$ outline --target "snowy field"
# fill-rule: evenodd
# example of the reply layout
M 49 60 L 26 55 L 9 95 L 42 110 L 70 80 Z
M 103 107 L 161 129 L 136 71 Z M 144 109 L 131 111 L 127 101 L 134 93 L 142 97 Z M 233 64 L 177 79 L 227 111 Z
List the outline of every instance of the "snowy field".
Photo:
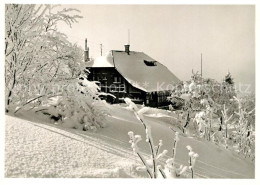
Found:
M 128 132 L 132 130 L 135 134 L 139 134 L 145 139 L 145 134 L 142 126 L 135 117 L 133 113 L 118 105 L 113 105 L 111 108 L 111 116 L 107 117 L 106 122 L 107 126 L 95 132 L 91 131 L 86 132 L 77 130 L 64 128 L 57 125 L 48 123 L 43 117 L 27 114 L 21 114 L 22 119 L 6 115 L 6 135 L 5 158 L 5 177 L 98 177 L 143 178 L 149 176 L 144 172 L 138 172 L 135 168 L 141 163 L 138 157 L 134 155 L 130 146 Z M 240 156 L 210 142 L 189 137 L 181 136 L 177 148 L 176 160 L 178 164 L 188 165 L 188 153 L 186 147 L 189 144 L 199 156 L 195 168 L 195 178 L 254 178 L 254 163 L 247 160 Z M 145 117 L 145 121 L 150 125 L 155 144 L 157 144 L 159 139 L 162 139 L 164 144 L 162 149 L 166 149 L 172 151 L 173 132 L 169 129 L 171 118 L 163 114 L 164 110 L 159 113 L 150 113 Z M 143 140 L 140 144 L 143 155 L 149 154 L 149 147 Z M 189 172 L 185 175 L 189 178 Z M 172 155 L 169 151 L 168 155 Z

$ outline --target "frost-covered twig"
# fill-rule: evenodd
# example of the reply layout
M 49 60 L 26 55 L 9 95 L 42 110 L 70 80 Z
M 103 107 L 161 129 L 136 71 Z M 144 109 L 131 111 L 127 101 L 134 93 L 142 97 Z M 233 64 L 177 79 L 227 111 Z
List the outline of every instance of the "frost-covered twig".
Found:
M 175 134 L 175 135 L 173 147 L 173 158 L 175 161 L 176 152 L 177 148 L 177 144 L 179 140 L 179 133 L 175 131 L 172 127 L 169 128 L 176 133 Z
M 143 126 L 145 130 L 146 136 L 146 141 L 149 145 L 151 153 L 151 158 L 152 162 L 150 166 L 149 165 L 150 163 L 146 161 L 145 160 L 140 154 L 139 152 L 136 152 L 139 157 L 142 161 L 145 167 L 147 172 L 151 178 L 157 178 L 157 171 L 159 171 L 164 178 L 165 173 L 164 175 L 158 166 L 157 167 L 157 162 L 159 159 L 164 157 L 168 151 L 166 150 L 162 150 L 164 151 L 160 152 L 160 149 L 162 145 L 162 140 L 160 140 L 158 146 L 154 146 L 151 134 L 150 126 L 147 125 L 144 121 L 143 117 L 143 113 L 147 111 L 149 109 L 146 107 L 141 108 L 143 109 L 138 110 L 137 106 L 128 98 L 126 98 L 124 99 L 128 107 L 128 109 L 132 110 L 134 113 L 136 117 L 141 123 Z M 137 140 L 139 143 L 141 136 L 137 136 L 134 137 L 132 132 L 130 132 L 130 141 L 132 144 L 133 151 L 136 151 L 137 149 Z M 134 138 L 136 137 L 137 137 L 135 141 Z M 151 171 L 150 169 L 151 167 Z M 152 174 L 151 172 L 152 170 Z
M 166 174 L 165 173 L 162 169 L 160 165 L 158 165 L 158 169 L 161 174 L 163 178 L 167 178 Z
M 143 157 L 139 151 L 138 144 L 142 139 L 140 135 L 135 135 L 131 130 L 128 134 L 130 138 L 130 140 L 131 146 L 135 154 L 137 154 L 141 161 L 142 161 L 143 165 L 136 168 L 137 171 L 146 171 L 148 174 L 150 178 L 158 178 L 157 173 L 160 173 L 163 178 L 170 177 L 174 178 L 178 177 L 185 172 L 188 168 L 189 167 L 181 165 L 178 167 L 175 166 L 175 161 L 177 146 L 177 144 L 179 140 L 179 133 L 177 132 L 171 127 L 169 128 L 175 132 L 174 143 L 173 149 L 172 158 L 167 159 L 165 162 L 164 169 L 162 169 L 161 165 L 157 165 L 157 162 L 164 157 L 165 157 L 168 152 L 167 150 L 163 150 L 161 153 L 160 150 L 163 144 L 162 140 L 159 140 L 158 146 L 154 146 L 153 143 L 150 127 L 148 127 L 144 121 L 143 117 L 143 113 L 147 111 L 149 109 L 145 107 L 144 107 L 140 110 L 139 111 L 137 107 L 129 98 L 125 98 L 125 102 L 127 103 L 129 109 L 133 111 L 136 117 L 142 124 L 145 130 L 146 134 L 146 142 L 148 142 L 151 150 L 151 159 L 147 160 Z M 199 156 L 193 152 L 190 156 L 190 168 L 192 172 L 192 179 L 193 177 L 193 168 L 195 164 L 195 160 Z
M 175 165 L 175 159 L 177 151 L 177 144 L 179 140 L 179 133 L 176 131 L 171 127 L 169 128 L 175 133 L 174 137 L 174 141 L 172 158 L 170 158 L 166 160 L 165 169 L 165 174 L 167 174 L 167 177 L 171 177 L 174 178 L 178 177 L 182 174 L 187 170 L 187 166 L 179 165 L 181 166 L 177 167 Z
M 134 113 L 136 117 L 142 124 L 145 130 L 146 134 L 146 142 L 148 142 L 150 147 L 152 157 L 153 167 L 153 178 L 157 178 L 156 160 L 156 156 L 152 139 L 150 131 L 150 129 L 145 123 L 143 120 L 143 116 L 141 115 L 147 110 L 144 108 L 139 111 L 137 107 L 129 98 L 125 98 L 124 100 L 131 110 L 135 112 Z
M 152 173 L 151 173 L 148 165 L 146 161 L 142 155 L 140 154 L 139 149 L 137 145 L 137 143 L 141 141 L 142 139 L 140 135 L 133 135 L 135 134 L 131 131 L 129 132 L 128 133 L 128 134 L 130 138 L 129 144 L 130 143 L 131 143 L 131 147 L 132 147 L 134 153 L 136 153 L 141 160 L 143 164 L 144 165 L 147 172 L 150 178 L 153 178 Z M 140 167 L 139 170 L 142 170 Z
M 233 116 L 233 114 L 228 117 L 227 114 L 228 109 L 226 107 L 224 103 L 223 111 L 221 111 L 224 121 L 226 130 L 225 128 L 225 136 L 227 139 L 228 135 L 228 123 L 231 119 Z
M 194 177 L 194 168 L 196 160 L 199 156 L 197 153 L 193 152 L 192 148 L 188 145 L 186 148 L 188 149 L 189 153 L 188 152 L 189 158 L 189 168 L 191 171 L 191 175 L 193 179 Z

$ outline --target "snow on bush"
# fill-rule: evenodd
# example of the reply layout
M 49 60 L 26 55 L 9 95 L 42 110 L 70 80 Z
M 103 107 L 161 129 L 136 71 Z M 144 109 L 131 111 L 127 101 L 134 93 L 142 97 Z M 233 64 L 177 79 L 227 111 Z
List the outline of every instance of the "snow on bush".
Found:
M 84 71 L 81 75 L 75 82 L 75 89 L 66 92 L 67 94 L 60 97 L 59 101 L 55 105 L 48 108 L 48 113 L 53 116 L 60 117 L 60 121 L 59 122 L 62 126 L 86 131 L 87 130 L 95 130 L 100 128 L 105 127 L 104 120 L 109 113 L 109 109 L 107 103 L 99 98 L 99 93 L 100 89 L 98 85 L 94 82 L 87 80 L 88 71 Z
M 214 114 L 220 117 L 223 104 L 231 104 L 230 100 L 235 94 L 235 90 L 232 81 L 231 85 L 224 80 L 222 83 L 220 83 L 212 79 L 206 79 L 202 78 L 200 74 L 196 73 L 193 73 L 190 81 L 182 82 L 177 86 L 176 86 L 171 95 L 168 99 L 173 103 L 175 103 L 176 99 L 182 99 L 183 101 L 182 110 L 186 112 L 187 117 L 186 121 L 185 128 L 189 125 L 190 115 L 207 109 L 210 106 L 213 110 Z
M 142 137 L 139 135 L 135 135 L 134 132 L 130 131 L 128 133 L 130 139 L 129 142 L 133 151 L 140 159 L 143 165 L 136 168 L 137 171 L 146 171 L 150 178 L 156 178 L 160 175 L 164 178 L 171 177 L 169 178 L 174 178 L 178 177 L 185 172 L 188 168 L 189 167 L 181 165 L 177 167 L 176 168 L 175 159 L 175 158 L 177 150 L 177 144 L 179 140 L 179 133 L 175 131 L 175 134 L 173 152 L 172 158 L 170 158 L 165 161 L 164 159 L 169 151 L 167 150 L 160 151 L 163 144 L 163 140 L 159 140 L 159 142 L 157 146 L 154 145 L 153 139 L 151 133 L 150 126 L 144 122 L 143 113 L 147 112 L 149 110 L 147 107 L 143 107 L 139 110 L 135 104 L 129 98 L 125 98 L 124 100 L 128 106 L 127 109 L 132 110 L 134 113 L 137 119 L 140 121 L 144 128 L 146 135 L 146 139 L 145 141 L 149 144 L 150 150 L 151 153 L 149 158 L 147 158 L 142 155 L 138 146 L 138 143 L 142 141 Z M 163 160 L 165 164 L 163 167 L 158 163 L 162 162 Z M 194 166 L 195 162 L 196 161 L 192 160 Z
M 252 100 L 248 100 L 248 97 L 240 98 L 234 97 L 235 100 L 238 104 L 238 112 L 235 112 L 235 115 L 238 116 L 238 117 L 233 124 L 232 134 L 233 134 L 232 140 L 233 142 L 232 144 L 235 149 L 238 153 L 243 155 L 246 157 L 248 157 L 253 160 L 255 159 L 255 123 L 254 106 L 250 105 L 251 109 L 251 110 L 244 104 L 242 103 L 249 102 Z
M 193 136 L 197 136 L 213 142 L 230 150 L 234 150 L 243 155 L 252 159 L 254 159 L 254 142 L 255 118 L 254 111 L 255 103 L 254 96 L 242 96 L 236 92 L 233 79 L 229 73 L 225 76 L 223 81 L 220 83 L 212 79 L 203 79 L 200 74 L 194 72 L 190 81 L 182 82 L 177 86 L 176 86 L 171 95 L 168 99 L 175 105 L 177 100 L 178 104 L 182 98 L 182 110 L 176 110 L 179 119 L 178 122 L 179 126 L 183 133 L 188 134 L 193 133 Z M 191 121 L 196 124 L 190 124 Z
M 82 49 L 76 45 L 69 42 L 66 35 L 58 31 L 57 24 L 61 22 L 65 23 L 70 26 L 82 16 L 77 15 L 78 10 L 70 8 L 61 8 L 56 5 L 37 5 L 7 4 L 5 8 L 6 35 L 5 40 L 5 71 L 6 99 L 6 112 L 12 112 L 15 114 L 22 110 L 34 110 L 38 112 L 43 112 L 49 115 L 54 122 L 58 122 L 66 127 L 74 128 L 82 130 L 96 129 L 104 126 L 102 121 L 107 113 L 106 103 L 99 99 L 98 95 L 99 89 L 95 82 L 89 82 L 85 77 L 79 76 L 84 66 Z M 57 98 L 56 103 L 48 105 L 53 98 Z

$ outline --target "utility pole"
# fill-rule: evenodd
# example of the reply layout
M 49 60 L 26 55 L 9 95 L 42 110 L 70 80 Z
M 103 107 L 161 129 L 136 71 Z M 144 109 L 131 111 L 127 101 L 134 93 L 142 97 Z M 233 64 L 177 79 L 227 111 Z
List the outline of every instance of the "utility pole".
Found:
M 201 78 L 202 76 L 202 52 L 201 54 Z
M 102 44 L 100 44 L 101 54 L 102 57 Z

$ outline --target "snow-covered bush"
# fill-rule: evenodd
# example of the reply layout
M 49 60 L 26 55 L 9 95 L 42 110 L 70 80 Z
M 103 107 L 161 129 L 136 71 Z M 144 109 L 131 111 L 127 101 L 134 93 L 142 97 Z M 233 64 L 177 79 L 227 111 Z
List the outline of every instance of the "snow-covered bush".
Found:
M 153 138 L 152 138 L 150 126 L 144 122 L 143 113 L 150 109 L 146 107 L 143 107 L 139 110 L 135 104 L 129 98 L 125 98 L 124 100 L 128 106 L 127 109 L 132 110 L 134 113 L 136 117 L 141 123 L 145 129 L 146 139 L 145 141 L 149 144 L 150 150 L 151 153 L 149 158 L 147 158 L 142 155 L 138 146 L 138 143 L 142 141 L 142 137 L 139 135 L 135 135 L 133 131 L 128 132 L 129 137 L 130 139 L 129 143 L 131 143 L 131 146 L 134 153 L 139 157 L 142 162 L 143 165 L 136 168 L 137 171 L 146 171 L 150 178 L 157 178 L 159 173 L 163 178 L 171 177 L 169 178 L 174 178 L 178 177 L 185 172 L 188 168 L 187 166 L 179 165 L 181 166 L 176 166 L 175 162 L 175 158 L 177 150 L 177 144 L 179 140 L 179 133 L 175 131 L 174 143 L 173 150 L 173 156 L 165 161 L 165 165 L 163 165 L 164 169 L 159 163 L 165 157 L 169 150 L 165 150 L 161 151 L 160 150 L 163 144 L 162 140 L 159 140 L 159 142 L 157 146 L 154 145 Z M 195 160 L 191 161 L 195 164 Z
M 186 122 L 182 125 L 184 133 L 187 128 L 191 120 L 195 121 L 198 125 L 198 131 L 200 136 L 204 136 L 207 140 L 211 140 L 213 132 L 212 129 L 212 122 L 217 116 L 220 120 L 222 126 L 223 117 L 221 112 L 223 109 L 223 105 L 225 104 L 231 107 L 236 104 L 230 100 L 235 94 L 234 83 L 231 77 L 230 73 L 226 76 L 222 83 L 220 83 L 212 79 L 203 79 L 199 73 L 193 73 L 190 81 L 182 82 L 173 90 L 171 95 L 168 99 L 173 102 L 178 98 L 183 99 L 184 103 L 182 108 L 186 117 Z M 194 119 L 190 118 L 194 117 Z
M 236 151 L 252 158 L 254 158 L 254 137 L 255 117 L 254 113 L 255 102 L 254 95 L 252 96 L 248 95 L 242 96 L 235 90 L 234 81 L 230 73 L 226 75 L 221 83 L 218 82 L 212 79 L 203 79 L 199 73 L 193 73 L 191 80 L 185 82 L 181 82 L 173 91 L 171 95 L 168 99 L 174 104 L 176 100 L 183 99 L 182 116 L 185 115 L 185 120 L 178 119 L 178 123 L 182 131 L 187 134 L 192 133 L 196 136 L 202 137 L 219 145 L 231 150 L 235 147 Z M 188 127 L 191 120 L 197 124 L 193 124 L 194 128 Z
M 73 128 L 81 130 L 95 130 L 104 127 L 104 121 L 105 117 L 109 114 L 109 109 L 107 103 L 99 98 L 100 88 L 95 82 L 87 80 L 88 72 L 86 69 L 80 76 L 79 78 L 73 81 L 74 83 L 73 88 L 66 91 L 62 95 L 54 106 L 54 109 L 53 106 L 46 111 L 52 116 L 56 116 L 60 115 L 60 124 L 65 127 Z
M 139 157 L 142 161 L 146 169 L 148 174 L 149 174 L 150 178 L 157 178 L 157 161 L 162 155 L 160 157 L 159 151 L 160 145 L 157 146 L 157 153 L 156 151 L 153 142 L 150 129 L 150 126 L 145 123 L 142 114 L 148 110 L 146 107 L 145 107 L 140 110 L 139 111 L 137 107 L 129 98 L 125 98 L 124 100 L 128 106 L 128 109 L 132 110 L 134 113 L 136 117 L 141 123 L 143 126 L 145 130 L 146 136 L 146 141 L 149 145 L 151 153 L 151 159 L 148 159 L 148 160 L 141 156 L 139 153 L 135 152 L 137 148 L 137 141 L 139 142 L 141 139 L 141 135 L 140 137 L 138 136 L 138 140 L 134 140 L 137 136 L 133 136 L 133 132 L 130 132 L 129 134 L 131 146 L 132 146 L 133 150 Z M 162 152 L 166 155 L 166 151 Z
M 102 120 L 106 114 L 106 104 L 98 98 L 99 87 L 93 82 L 87 81 L 85 77 L 79 76 L 84 67 L 83 50 L 76 45 L 69 42 L 66 35 L 60 32 L 57 28 L 57 24 L 61 23 L 65 23 L 70 26 L 82 17 L 76 14 L 80 11 L 71 8 L 67 9 L 54 5 L 39 5 L 9 4 L 5 6 L 5 30 L 6 34 L 5 41 L 5 74 L 6 96 L 6 112 L 12 112 L 17 113 L 22 110 L 34 110 L 40 112 L 46 112 L 54 122 L 58 122 L 67 127 L 71 127 L 84 130 L 93 129 L 104 126 Z M 56 102 L 49 106 L 48 104 L 52 98 L 56 98 Z
M 235 106 L 234 102 L 230 101 L 235 94 L 235 90 L 233 85 L 234 83 L 229 72 L 227 76 L 226 76 L 222 83 L 220 83 L 212 79 L 206 79 L 202 78 L 200 74 L 196 73 L 193 73 L 190 81 L 182 82 L 177 86 L 176 86 L 168 100 L 175 104 L 176 99 L 183 99 L 183 104 L 182 109 L 186 115 L 186 120 L 183 126 L 183 131 L 188 127 L 191 120 L 191 117 L 202 112 L 204 112 L 210 117 L 214 115 L 220 118 L 222 117 L 221 110 L 223 110 L 223 105 L 225 104 L 229 106 Z M 208 135 L 206 138 L 210 140 L 211 128 L 209 128 L 211 125 L 210 119 L 205 121 L 204 126 L 207 126 Z M 199 125 L 202 126 L 203 124 Z
M 233 127 L 232 132 L 232 136 L 231 138 L 233 142 L 232 145 L 239 154 L 243 154 L 246 157 L 250 157 L 253 161 L 255 157 L 255 125 L 254 104 L 254 100 L 252 103 L 249 97 L 249 100 L 248 97 L 240 98 L 234 97 L 234 98 L 238 104 L 238 111 L 234 113 L 237 117 L 237 118 L 232 125 Z M 247 108 L 243 108 L 248 104 L 243 104 L 246 102 L 250 102 L 254 105 L 247 106 Z

